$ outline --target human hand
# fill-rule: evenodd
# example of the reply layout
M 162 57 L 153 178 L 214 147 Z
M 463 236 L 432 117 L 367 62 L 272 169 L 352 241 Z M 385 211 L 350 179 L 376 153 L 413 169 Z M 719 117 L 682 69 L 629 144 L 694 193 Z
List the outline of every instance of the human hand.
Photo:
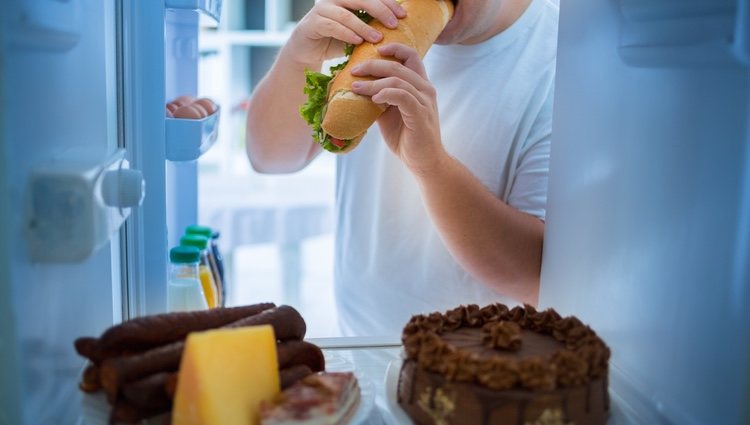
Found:
M 371 81 L 358 81 L 353 83 L 352 90 L 358 94 L 371 97 L 373 102 L 389 106 L 378 120 L 381 131 L 387 145 L 413 173 L 425 173 L 438 166 L 446 153 L 442 145 L 435 88 L 428 79 L 420 56 L 414 48 L 402 44 L 395 43 L 383 45 L 377 49 L 383 57 L 392 57 L 396 60 L 378 59 L 366 61 L 352 69 L 352 75 L 377 77 Z
M 399 18 L 405 17 L 406 13 L 402 6 L 394 0 L 323 0 L 316 3 L 310 11 L 303 17 L 295 28 L 286 47 L 292 59 L 301 64 L 315 64 L 334 57 L 343 55 L 344 43 L 358 45 L 365 40 L 375 43 L 382 39 L 382 34 L 364 22 L 351 11 L 363 10 L 389 28 L 396 28 Z

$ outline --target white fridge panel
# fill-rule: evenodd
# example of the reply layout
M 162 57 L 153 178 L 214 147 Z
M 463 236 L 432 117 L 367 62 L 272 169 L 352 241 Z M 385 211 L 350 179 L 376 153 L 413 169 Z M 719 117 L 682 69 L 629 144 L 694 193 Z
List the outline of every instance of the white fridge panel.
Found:
M 621 50 L 626 23 L 620 6 L 639 2 L 610 0 L 602 2 L 562 2 L 561 11 L 555 115 L 541 293 L 541 305 L 578 316 L 598 331 L 612 348 L 611 389 L 637 412 L 643 424 L 741 424 L 750 421 L 745 403 L 750 395 L 750 306 L 750 138 L 748 132 L 750 73 L 733 56 L 724 54 L 721 60 L 684 61 L 685 56 L 658 56 L 659 60 L 634 63 Z M 693 54 L 714 58 L 716 43 L 705 43 L 692 49 Z M 732 37 L 725 37 L 721 49 L 730 53 Z M 735 27 L 721 29 L 731 36 Z M 664 51 L 679 51 L 679 47 L 669 46 Z M 663 1 L 662 5 L 675 6 L 676 2 Z

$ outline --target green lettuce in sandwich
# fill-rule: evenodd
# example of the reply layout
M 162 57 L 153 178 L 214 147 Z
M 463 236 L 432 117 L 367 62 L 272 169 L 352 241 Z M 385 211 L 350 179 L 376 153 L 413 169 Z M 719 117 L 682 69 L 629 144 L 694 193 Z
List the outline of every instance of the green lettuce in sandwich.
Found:
M 351 84 L 355 81 L 373 79 L 369 77 L 356 77 L 351 75 L 350 68 L 367 60 L 384 58 L 377 52 L 377 45 L 383 43 L 402 43 L 414 48 L 422 58 L 453 15 L 454 5 L 450 0 L 403 0 L 399 2 L 406 11 L 406 17 L 400 19 L 396 28 L 388 28 L 361 11 L 356 14 L 384 36 L 376 45 L 367 41 L 355 46 L 347 44 L 345 50 L 346 60 L 338 65 L 331 67 L 329 75 L 305 69 L 306 83 L 304 90 L 309 99 L 300 107 L 300 114 L 312 128 L 314 140 L 327 150 L 339 154 L 349 152 L 359 144 L 368 129 L 386 109 L 386 105 L 374 103 L 368 96 L 362 96 L 351 91 Z

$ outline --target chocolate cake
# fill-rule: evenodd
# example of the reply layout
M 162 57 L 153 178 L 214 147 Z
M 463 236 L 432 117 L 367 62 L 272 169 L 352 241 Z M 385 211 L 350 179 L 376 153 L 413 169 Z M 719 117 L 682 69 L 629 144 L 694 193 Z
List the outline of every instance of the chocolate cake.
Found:
M 530 305 L 508 309 L 504 304 L 493 304 L 480 308 L 476 305 L 462 306 L 446 312 L 414 316 L 405 327 L 402 335 L 405 357 L 399 376 L 397 400 L 399 404 L 416 424 L 439 424 L 597 425 L 606 423 L 609 414 L 608 373 L 609 348 L 591 329 L 574 317 L 562 317 L 552 309 L 538 312 Z

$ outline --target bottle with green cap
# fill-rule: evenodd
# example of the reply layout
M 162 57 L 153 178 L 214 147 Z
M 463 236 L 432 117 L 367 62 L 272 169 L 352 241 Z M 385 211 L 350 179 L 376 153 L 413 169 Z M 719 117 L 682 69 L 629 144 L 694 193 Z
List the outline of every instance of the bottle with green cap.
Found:
M 218 288 L 211 271 L 208 256 L 208 240 L 205 236 L 194 234 L 185 234 L 180 240 L 180 245 L 198 248 L 200 252 L 199 266 L 198 271 L 200 280 L 207 303 L 209 308 L 214 308 L 218 306 Z
M 170 249 L 170 270 L 168 283 L 167 296 L 168 312 L 181 311 L 204 310 L 208 307 L 202 288 L 199 276 L 200 249 L 189 246 L 179 246 Z
M 218 305 L 222 306 L 226 306 L 226 288 L 227 284 L 224 273 L 224 268 L 222 258 L 220 254 L 217 241 L 220 234 L 208 226 L 192 225 L 185 228 L 185 235 L 200 235 L 208 238 L 209 242 L 207 250 L 209 266 L 218 292 Z

